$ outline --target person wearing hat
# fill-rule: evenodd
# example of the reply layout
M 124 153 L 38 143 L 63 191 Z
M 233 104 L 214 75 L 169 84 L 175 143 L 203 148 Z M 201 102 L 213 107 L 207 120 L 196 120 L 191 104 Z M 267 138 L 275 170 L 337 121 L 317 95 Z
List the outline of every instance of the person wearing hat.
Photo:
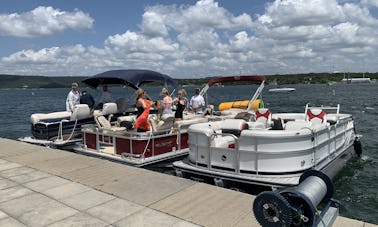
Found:
M 80 94 L 78 90 L 78 83 L 74 82 L 71 86 L 72 88 L 70 92 L 68 93 L 66 101 L 66 111 L 73 112 L 74 106 L 78 104 L 80 104 Z
M 192 97 L 190 101 L 190 106 L 193 111 L 197 114 L 202 114 L 203 112 L 203 107 L 205 106 L 205 102 L 203 97 L 204 96 L 200 95 L 200 90 L 201 89 L 197 88 L 195 90 L 195 95 L 193 96 Z
M 160 103 L 160 105 L 163 111 L 162 114 L 172 114 L 172 107 L 173 101 L 171 97 L 170 97 L 167 89 L 165 88 L 163 88 L 160 94 L 163 98 L 163 99 Z

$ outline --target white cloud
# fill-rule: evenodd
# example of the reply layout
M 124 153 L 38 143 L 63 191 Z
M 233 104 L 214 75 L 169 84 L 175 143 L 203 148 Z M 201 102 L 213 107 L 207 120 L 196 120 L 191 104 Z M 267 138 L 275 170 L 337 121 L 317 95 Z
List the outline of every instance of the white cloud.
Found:
M 59 9 L 55 9 L 52 7 L 48 7 L 40 6 L 31 11 L 19 14 L 18 13 L 8 14 L 0 14 L 0 35 L 5 36 L 28 37 L 42 36 L 51 35 L 57 32 L 60 32 L 66 29 L 87 29 L 92 27 L 94 20 L 87 14 L 81 11 L 77 10 L 73 12 L 60 11 Z
M 125 53 L 142 52 L 146 53 L 151 52 L 151 53 L 158 52 L 170 52 L 174 51 L 178 49 L 178 44 L 170 42 L 169 40 L 162 37 L 153 37 L 151 38 L 147 36 L 133 32 L 128 31 L 120 35 L 118 34 L 108 37 L 104 44 L 109 46 L 113 46 L 116 48 L 121 48 L 127 52 Z
M 259 21 L 263 23 L 268 24 L 271 26 L 293 26 L 314 25 L 334 23 L 344 19 L 344 15 L 341 7 L 336 0 L 277 0 L 272 3 L 268 4 L 265 14 L 259 18 Z
M 9 63 L 21 63 L 19 62 L 26 63 L 52 63 L 55 61 L 61 50 L 59 47 L 53 47 L 51 48 L 45 48 L 35 52 L 36 51 L 30 50 L 25 50 L 17 52 L 13 54 L 8 57 L 4 57 L 3 56 L 2 61 Z
M 154 37 L 158 36 L 159 37 L 164 37 L 168 35 L 168 30 L 164 22 L 164 15 L 162 15 L 152 11 L 148 11 L 143 14 L 142 27 L 143 34 Z
M 332 70 L 342 71 L 361 68 L 361 62 L 371 68 L 365 70 L 377 71 L 376 62 L 378 50 L 378 21 L 372 10 L 377 2 L 370 0 L 354 3 L 342 3 L 335 0 L 277 0 L 266 5 L 265 12 L 254 13 L 254 18 L 246 12 L 236 16 L 214 0 L 202 0 L 190 5 L 162 5 L 148 6 L 141 17 L 140 27 L 136 30 L 126 29 L 110 35 L 104 41 L 102 46 L 86 46 L 78 43 L 70 46 L 22 50 L 1 58 L 0 70 L 13 73 L 24 72 L 49 75 L 53 70 L 55 75 L 89 75 L 110 69 L 125 68 L 147 68 L 169 74 L 175 77 L 199 77 L 220 75 L 245 74 L 263 74 L 313 72 L 322 72 Z M 63 12 L 51 8 L 52 11 Z M 333 64 L 339 68 L 331 68 Z

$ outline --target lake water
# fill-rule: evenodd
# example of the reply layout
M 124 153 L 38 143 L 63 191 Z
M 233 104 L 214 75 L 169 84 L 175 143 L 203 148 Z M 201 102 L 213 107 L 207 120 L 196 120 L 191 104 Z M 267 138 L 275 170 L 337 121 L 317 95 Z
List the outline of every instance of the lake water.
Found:
M 378 224 L 378 140 L 376 132 L 378 132 L 378 84 L 350 85 L 337 84 L 332 86 L 322 85 L 293 85 L 297 90 L 292 93 L 267 93 L 271 86 L 267 86 L 263 95 L 263 99 L 266 107 L 270 108 L 272 112 L 304 112 L 305 104 L 310 103 L 314 105 L 341 105 L 341 112 L 353 114 L 355 122 L 357 133 L 362 135 L 363 154 L 362 158 L 353 158 L 334 180 L 336 188 L 336 193 L 335 197 L 341 201 L 341 215 L 352 218 Z M 30 114 L 35 113 L 45 113 L 65 110 L 65 98 L 70 89 L 16 89 L 0 90 L 0 137 L 14 139 L 30 135 Z M 250 99 L 258 85 L 234 85 L 236 86 L 212 87 L 209 91 L 208 101 L 217 105 L 223 101 Z M 113 96 L 117 98 L 122 97 L 128 98 L 130 103 L 134 101 L 133 90 L 112 87 Z M 152 98 L 157 99 L 160 91 L 158 87 L 145 88 Z M 193 92 L 195 87 L 187 87 L 188 99 Z M 98 96 L 97 91 L 88 90 L 94 97 Z

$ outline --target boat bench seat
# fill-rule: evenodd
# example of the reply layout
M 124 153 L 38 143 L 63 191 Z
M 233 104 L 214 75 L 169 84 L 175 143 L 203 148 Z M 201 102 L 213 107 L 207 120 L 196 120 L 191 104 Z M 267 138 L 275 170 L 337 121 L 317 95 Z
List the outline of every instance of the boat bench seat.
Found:
M 231 148 L 232 145 L 235 145 L 235 139 L 231 136 L 222 136 L 218 135 L 220 136 L 215 136 L 213 140 L 211 141 L 211 145 L 212 147 L 223 148 Z
M 289 121 L 285 124 L 284 129 L 284 130 L 293 131 L 297 131 L 303 128 L 309 128 L 311 127 L 311 123 L 308 121 L 300 120 L 296 120 L 294 121 Z
M 71 114 L 71 112 L 67 111 L 62 111 L 60 112 L 56 112 L 44 114 L 45 113 L 36 113 L 31 115 L 31 122 L 33 125 L 39 122 L 51 123 L 55 122 L 59 122 L 63 120 L 70 120 Z
M 181 128 L 179 129 L 188 128 L 190 125 L 194 124 L 208 122 L 208 118 L 193 118 L 191 119 L 186 119 L 178 121 L 177 120 L 174 124 L 174 128 Z
M 225 119 L 222 124 L 221 129 L 222 133 L 228 133 L 232 134 L 236 136 L 240 136 L 241 131 L 247 128 L 247 125 L 245 120 L 241 119 Z

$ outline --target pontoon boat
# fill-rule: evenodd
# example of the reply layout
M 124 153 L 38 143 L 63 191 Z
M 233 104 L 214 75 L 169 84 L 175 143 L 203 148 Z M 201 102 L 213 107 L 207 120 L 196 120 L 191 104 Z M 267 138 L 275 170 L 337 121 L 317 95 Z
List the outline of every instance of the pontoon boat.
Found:
M 341 169 L 351 156 L 353 148 L 361 152 L 361 145 L 355 132 L 353 115 L 340 113 L 340 106 L 334 107 L 311 107 L 306 105 L 304 113 L 272 113 L 268 108 L 260 108 L 255 111 L 248 111 L 253 115 L 248 119 L 226 119 L 221 121 L 196 124 L 189 127 L 188 134 L 189 155 L 187 159 L 173 163 L 178 176 L 191 176 L 207 178 L 212 178 L 216 183 L 221 185 L 225 182 L 239 182 L 276 188 L 297 185 L 300 175 L 309 169 L 313 169 L 325 172 L 328 176 L 332 177 Z M 262 91 L 264 83 L 258 88 Z
M 91 111 L 87 105 L 85 104 L 76 105 L 73 112 L 63 111 L 44 114 L 41 113 L 31 114 L 31 128 L 32 136 L 28 137 L 19 138 L 19 140 L 30 143 L 54 147 L 61 147 L 68 148 L 75 145 L 78 142 L 82 140 L 82 135 L 81 128 L 85 125 L 89 126 L 95 124 L 94 116 L 104 116 L 113 122 L 120 116 L 136 115 L 136 109 L 132 106 L 127 106 L 124 98 L 120 98 L 114 103 L 105 103 L 100 110 Z M 83 81 L 82 82 L 93 88 L 106 84 L 113 84 L 129 87 L 136 89 L 143 84 L 151 82 L 158 82 L 163 83 L 166 85 L 177 86 L 176 81 L 168 76 L 160 73 L 148 70 L 113 70 L 95 75 Z

